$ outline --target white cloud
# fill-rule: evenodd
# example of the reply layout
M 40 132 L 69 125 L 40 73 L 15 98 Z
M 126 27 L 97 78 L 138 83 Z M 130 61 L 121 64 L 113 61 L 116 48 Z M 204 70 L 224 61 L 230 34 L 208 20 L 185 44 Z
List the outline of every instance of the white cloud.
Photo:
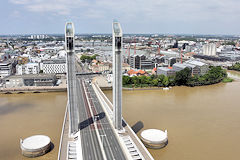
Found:
M 27 4 L 32 1 L 30 0 L 10 0 L 11 3 L 18 4 Z
M 32 12 L 50 13 L 62 15 L 66 15 L 70 14 L 72 9 L 79 8 L 86 6 L 87 2 L 86 4 L 84 0 L 10 0 L 11 3 L 18 5 L 22 5 L 28 10 Z
M 180 23 L 186 23 L 186 25 L 192 25 L 215 22 L 222 23 L 226 21 L 231 22 L 236 22 L 240 18 L 240 14 L 239 10 L 240 2 L 239 0 L 168 0 L 170 1 L 164 0 L 123 0 L 119 1 L 113 0 L 8 0 L 13 4 L 22 6 L 27 10 L 31 12 L 42 13 L 49 15 L 71 17 L 79 17 L 79 19 L 90 19 L 95 20 L 100 19 L 104 21 L 116 18 L 126 23 L 131 23 L 133 22 L 141 24 L 147 23 L 154 24 L 175 24 L 176 26 Z

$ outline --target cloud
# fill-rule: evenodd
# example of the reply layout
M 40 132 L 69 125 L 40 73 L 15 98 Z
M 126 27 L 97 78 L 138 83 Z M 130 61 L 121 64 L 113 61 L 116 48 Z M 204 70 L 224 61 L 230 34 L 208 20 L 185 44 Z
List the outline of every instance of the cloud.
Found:
M 118 19 L 119 21 L 128 25 L 130 32 L 140 32 L 144 30 L 148 30 L 151 32 L 160 30 L 159 27 L 167 32 L 178 29 L 185 32 L 188 31 L 200 31 L 213 29 L 209 32 L 213 33 L 215 29 L 222 30 L 228 30 L 233 29 L 237 31 L 236 27 L 229 28 L 229 24 L 235 24 L 235 26 L 240 25 L 239 19 L 240 17 L 240 13 L 239 8 L 240 4 L 240 0 L 161 0 L 123 0 L 119 1 L 113 0 L 7 0 L 11 3 L 17 6 L 19 11 L 24 11 L 35 13 L 55 20 L 77 19 L 81 23 L 90 23 L 94 26 L 103 25 L 107 24 L 114 19 Z
M 73 9 L 80 8 L 86 6 L 85 0 L 10 0 L 10 2 L 17 5 L 21 5 L 29 11 L 31 12 L 48 13 L 63 15 L 69 15 Z
M 108 17 L 112 16 L 129 18 L 148 18 L 152 19 L 161 18 L 165 19 L 168 18 L 174 18 L 174 16 L 183 16 L 186 18 L 198 18 L 201 16 L 207 16 L 204 18 L 210 17 L 217 14 L 219 15 L 239 13 L 238 8 L 240 1 L 236 0 L 178 0 L 173 0 L 169 1 L 163 0 L 131 0 L 133 1 L 125 0 L 118 1 L 112 0 L 8 0 L 12 3 L 18 5 L 22 5 L 28 10 L 32 12 L 36 12 L 49 13 L 63 15 L 69 15 L 78 9 L 80 15 L 86 16 L 90 18 Z
M 18 4 L 27 4 L 32 1 L 30 0 L 10 0 L 11 3 Z

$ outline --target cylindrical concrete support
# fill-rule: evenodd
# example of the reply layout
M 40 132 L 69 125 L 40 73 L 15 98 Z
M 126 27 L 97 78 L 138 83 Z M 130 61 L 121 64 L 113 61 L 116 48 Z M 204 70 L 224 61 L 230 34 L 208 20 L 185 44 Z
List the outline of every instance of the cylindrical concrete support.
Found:
M 22 152 L 23 155 L 27 157 L 37 157 L 45 154 L 50 151 L 51 147 L 51 141 L 49 137 L 48 136 L 40 135 L 36 135 L 29 137 L 23 140 L 20 140 L 20 145 Z

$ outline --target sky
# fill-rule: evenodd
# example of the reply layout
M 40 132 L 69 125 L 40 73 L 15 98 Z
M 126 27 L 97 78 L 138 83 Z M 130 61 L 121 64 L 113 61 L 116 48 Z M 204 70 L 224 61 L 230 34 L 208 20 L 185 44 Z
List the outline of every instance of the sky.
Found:
M 35 0 L 1 0 L 0 3 L 0 34 L 53 34 L 64 33 L 65 23 L 69 21 L 74 22 L 76 33 L 111 33 L 111 25 L 113 20 L 116 19 L 120 22 L 124 33 L 159 34 L 205 34 L 236 35 L 240 35 L 240 0 L 117 0 Z

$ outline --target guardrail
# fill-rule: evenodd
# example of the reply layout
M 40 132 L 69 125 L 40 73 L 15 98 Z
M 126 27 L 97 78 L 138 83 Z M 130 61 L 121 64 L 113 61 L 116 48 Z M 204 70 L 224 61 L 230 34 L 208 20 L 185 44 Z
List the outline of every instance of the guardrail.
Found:
M 58 156 L 58 160 L 60 160 L 61 155 L 61 151 L 62 145 L 63 137 L 65 126 L 67 115 L 68 107 L 68 103 L 66 106 L 64 118 L 62 126 L 61 137 L 60 138 L 59 147 Z

